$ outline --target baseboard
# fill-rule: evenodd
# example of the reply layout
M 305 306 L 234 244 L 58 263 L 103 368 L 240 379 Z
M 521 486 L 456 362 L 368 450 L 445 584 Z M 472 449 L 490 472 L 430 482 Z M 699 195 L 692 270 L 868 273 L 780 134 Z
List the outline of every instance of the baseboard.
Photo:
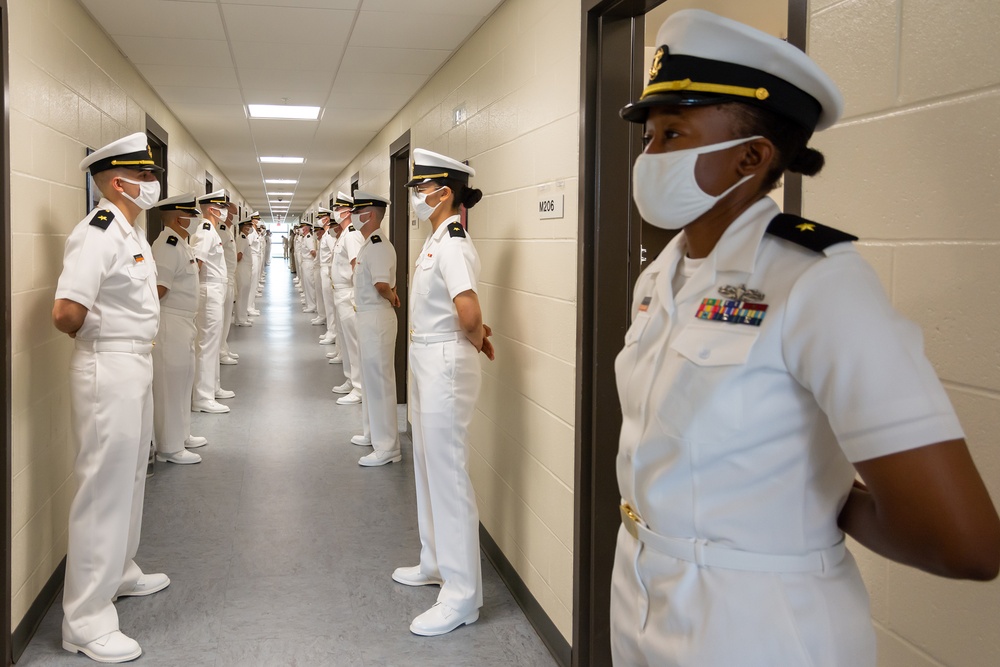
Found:
M 486 529 L 480 524 L 480 540 L 482 550 L 493 565 L 545 645 L 561 667 L 570 667 L 572 653 L 570 645 L 550 619 Z
M 11 643 L 14 663 L 18 661 L 34 635 L 51 606 L 56 602 L 64 582 L 66 561 L 64 557 L 30 607 L 26 614 L 12 634 Z

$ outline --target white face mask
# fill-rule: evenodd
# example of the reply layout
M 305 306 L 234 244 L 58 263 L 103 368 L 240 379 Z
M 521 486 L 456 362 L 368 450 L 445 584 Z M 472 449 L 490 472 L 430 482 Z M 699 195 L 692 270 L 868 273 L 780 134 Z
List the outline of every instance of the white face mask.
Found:
M 157 180 L 151 181 L 135 181 L 121 176 L 121 180 L 140 186 L 140 191 L 138 197 L 134 198 L 124 191 L 122 192 L 123 196 L 133 202 L 142 210 L 148 210 L 154 206 L 160 199 L 160 184 Z
M 194 233 L 197 229 L 201 219 L 198 217 L 192 217 L 188 218 L 182 217 L 179 218 L 179 222 L 189 235 Z
M 360 228 L 361 224 L 360 219 L 360 214 L 352 213 L 351 216 L 351 222 L 355 227 L 356 229 Z
M 441 187 L 434 191 L 427 193 L 413 192 L 411 195 L 411 205 L 419 220 L 429 220 L 431 216 L 441 204 L 441 200 L 433 207 L 426 203 L 426 199 L 431 194 L 436 194 L 445 188 Z
M 747 175 L 718 196 L 708 195 L 697 183 L 695 169 L 699 155 L 734 147 L 761 137 L 755 136 L 687 149 L 655 154 L 641 154 L 636 160 L 633 171 L 633 198 L 643 219 L 659 228 L 673 230 L 681 229 L 708 211 L 720 200 L 741 184 L 751 179 L 754 175 Z
M 218 213 L 218 219 L 220 223 L 225 223 L 228 219 L 229 215 L 229 211 L 226 209 L 217 209 Z

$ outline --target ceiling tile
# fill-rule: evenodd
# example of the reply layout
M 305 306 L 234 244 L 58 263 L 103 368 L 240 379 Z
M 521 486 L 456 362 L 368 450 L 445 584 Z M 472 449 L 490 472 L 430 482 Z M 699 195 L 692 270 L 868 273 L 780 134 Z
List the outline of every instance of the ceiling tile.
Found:
M 168 105 L 179 104 L 235 105 L 242 106 L 242 99 L 239 90 L 232 88 L 210 87 L 178 86 L 158 86 L 157 91 Z
M 334 71 L 339 64 L 340 51 L 334 52 L 325 45 L 314 43 L 279 43 L 244 41 L 235 41 L 232 45 L 238 69 L 278 69 L 293 70 L 305 67 L 311 70 L 321 69 Z
M 223 88 L 239 88 L 233 67 L 204 67 L 178 66 L 146 63 L 137 66 L 145 79 L 156 88 L 160 86 L 185 86 L 210 84 L 214 87 Z
M 166 64 L 180 66 L 232 67 L 232 61 L 226 41 L 148 37 L 126 36 L 116 36 L 115 41 L 133 63 L 140 64 Z
M 244 88 L 251 89 L 271 89 L 275 91 L 285 90 L 292 91 L 304 91 L 329 90 L 335 73 L 329 70 L 297 68 L 293 69 L 258 68 L 240 67 L 239 72 L 239 79 Z M 300 103 L 290 98 L 289 103 L 297 104 Z
M 396 11 L 415 12 L 429 14 L 468 15 L 484 17 L 489 15 L 504 0 L 463 0 L 459 2 L 452 0 L 408 0 L 404 2 L 397 0 L 365 0 L 363 9 L 367 11 L 392 12 Z
M 315 43 L 327 46 L 345 42 L 357 12 L 331 9 L 301 8 L 281 6 L 259 6 L 226 4 L 223 9 L 229 37 L 235 41 L 285 42 L 286 46 L 302 43 Z
M 432 74 L 447 60 L 452 51 L 443 50 L 383 48 L 349 46 L 346 52 L 340 70 L 367 73 L 377 73 Z
M 282 8 L 292 5 L 296 7 L 350 10 L 355 10 L 361 4 L 362 0 L 220 0 L 222 5 L 239 5 L 270 6 Z M 214 3 L 217 0 L 207 0 Z M 401 0 L 395 0 L 397 3 Z
M 167 0 L 130 0 L 124 7 L 121 0 L 81 0 L 86 9 L 92 14 L 110 35 L 188 38 L 226 41 L 218 5 L 198 2 L 174 2 Z
M 453 50 L 457 48 L 482 21 L 481 17 L 473 16 L 451 15 L 447 21 L 442 21 L 440 15 L 424 14 L 409 12 L 378 12 L 362 11 L 351 36 L 350 45 L 365 47 L 426 48 L 431 44 L 438 48 Z M 434 36 L 429 41 L 428 35 Z

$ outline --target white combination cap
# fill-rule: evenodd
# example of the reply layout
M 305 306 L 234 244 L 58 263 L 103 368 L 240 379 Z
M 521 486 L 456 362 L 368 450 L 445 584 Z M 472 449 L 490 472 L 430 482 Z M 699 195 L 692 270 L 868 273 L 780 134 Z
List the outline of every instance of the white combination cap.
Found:
M 741 23 L 703 10 L 687 9 L 671 15 L 660 28 L 656 41 L 658 46 L 649 71 L 649 81 L 639 100 L 621 109 L 621 116 L 630 122 L 644 123 L 650 107 L 677 105 L 706 105 L 724 102 L 739 102 L 767 109 L 811 130 L 823 130 L 835 124 L 843 112 L 843 98 L 836 84 L 809 56 L 794 46 L 776 37 Z
M 413 154 L 413 178 L 406 184 L 408 188 L 428 180 L 441 179 L 451 179 L 467 185 L 471 176 L 475 176 L 475 170 L 471 167 L 449 157 L 423 149 L 414 149 Z
M 140 131 L 112 142 L 85 157 L 81 162 L 79 167 L 81 171 L 89 171 L 93 174 L 116 168 L 124 168 L 141 171 L 164 172 L 163 168 L 154 163 L 152 152 L 145 134 Z
M 353 209 L 358 209 L 372 206 L 385 208 L 390 204 L 390 200 L 386 198 L 370 193 L 364 192 L 359 190 L 355 192 L 354 197 Z

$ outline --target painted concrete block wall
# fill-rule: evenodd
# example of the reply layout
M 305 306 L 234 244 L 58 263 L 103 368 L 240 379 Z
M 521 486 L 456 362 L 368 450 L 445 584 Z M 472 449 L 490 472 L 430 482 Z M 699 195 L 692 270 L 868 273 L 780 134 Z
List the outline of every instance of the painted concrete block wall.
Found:
M 990 0 L 813 0 L 808 51 L 839 82 L 846 97 L 846 118 L 836 127 L 815 137 L 814 144 L 826 153 L 829 165 L 819 177 L 805 180 L 804 215 L 860 235 L 862 252 L 874 263 L 896 307 L 924 328 L 926 351 L 949 392 L 963 424 L 970 447 L 996 502 L 1000 497 L 1000 453 L 995 436 L 1000 428 L 1000 349 L 995 338 L 1000 325 L 997 306 L 1000 281 L 1000 207 L 997 172 L 1000 155 L 1000 58 L 995 35 L 1000 31 L 1000 3 Z M 853 544 L 870 590 L 879 639 L 880 667 L 978 666 L 995 663 L 1000 651 L 1000 583 L 961 583 L 937 578 L 891 563 Z
M 52 326 L 50 314 L 67 235 L 86 213 L 85 178 L 78 168 L 88 146 L 95 149 L 126 134 L 144 130 L 147 113 L 169 133 L 169 194 L 203 190 L 205 169 L 215 175 L 218 187 L 233 187 L 76 0 L 10 0 L 10 113 L 12 221 L 13 472 L 12 489 L 12 621 L 15 628 L 65 554 L 69 505 L 76 489 L 72 473 L 76 453 L 70 437 L 68 367 L 73 344 Z
M 359 172 L 361 189 L 389 195 L 389 145 L 410 128 L 412 148 L 427 148 L 469 162 L 478 172 L 472 184 L 485 192 L 484 200 L 470 211 L 470 231 L 482 260 L 480 295 L 486 321 L 494 330 L 497 362 L 483 361 L 483 387 L 471 433 L 471 471 L 483 523 L 566 639 L 571 638 L 577 245 L 577 198 L 579 151 L 580 4 L 575 0 L 507 0 L 340 175 L 311 207 L 323 204 L 338 190 L 349 192 L 351 175 Z M 538 220 L 539 193 L 565 194 L 565 218 L 558 220 Z M 412 265 L 430 229 L 429 222 L 411 230 L 409 249 L 396 247 L 400 259 Z M 464 105 L 467 120 L 454 124 L 453 109 Z

